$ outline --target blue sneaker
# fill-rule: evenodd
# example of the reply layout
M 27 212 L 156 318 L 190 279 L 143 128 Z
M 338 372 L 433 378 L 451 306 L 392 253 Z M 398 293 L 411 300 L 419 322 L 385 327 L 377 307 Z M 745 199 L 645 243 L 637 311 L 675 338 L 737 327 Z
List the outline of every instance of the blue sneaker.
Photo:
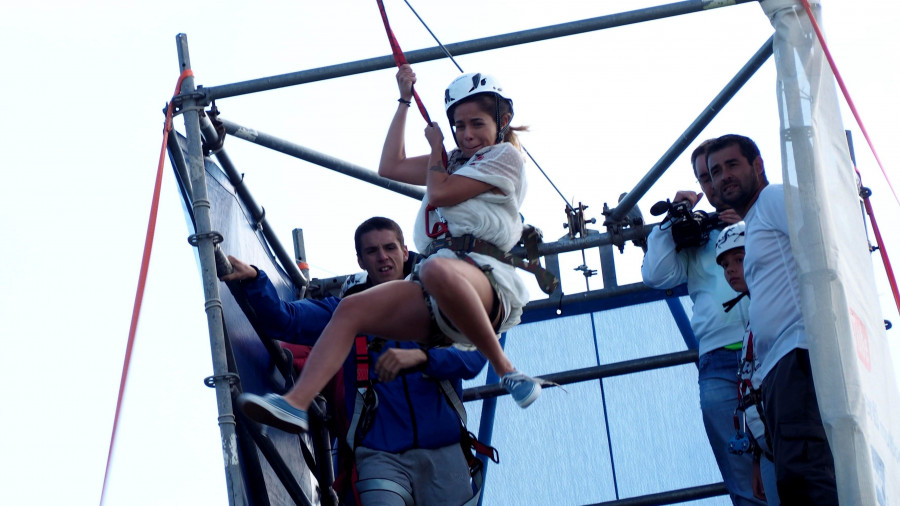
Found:
M 501 384 L 509 393 L 521 408 L 526 408 L 537 399 L 541 392 L 541 384 L 539 380 L 530 377 L 518 371 L 514 371 L 504 375 L 501 380 Z
M 246 393 L 240 395 L 237 400 L 238 407 L 252 420 L 291 433 L 302 433 L 308 431 L 308 415 L 306 411 L 291 406 L 282 396 L 271 393 L 261 396 Z

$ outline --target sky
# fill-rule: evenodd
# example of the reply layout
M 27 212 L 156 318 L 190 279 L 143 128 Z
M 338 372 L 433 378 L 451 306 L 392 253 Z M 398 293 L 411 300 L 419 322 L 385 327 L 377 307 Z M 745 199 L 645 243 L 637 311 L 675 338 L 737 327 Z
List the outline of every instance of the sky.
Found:
M 179 77 L 175 35 L 187 33 L 197 85 L 213 86 L 385 55 L 389 50 L 375 2 L 75 1 L 5 2 L 0 8 L 1 117 L 0 140 L 6 184 L 0 185 L 0 234 L 6 246 L 0 249 L 0 372 L 7 387 L 0 428 L 0 504 L 99 504 L 161 141 L 162 111 Z M 516 123 L 532 127 L 522 140 L 562 195 L 530 164 L 530 191 L 522 212 L 551 241 L 564 235 L 564 200 L 589 205 L 587 215 L 601 222 L 604 203 L 614 206 L 620 193 L 630 190 L 773 31 L 757 3 L 748 4 L 456 58 L 464 70 L 496 74 L 516 103 Z M 214 393 L 201 382 L 212 372 L 202 288 L 179 195 L 167 163 L 151 263 L 109 479 L 106 505 L 225 504 L 226 498 Z M 351 232 L 360 221 L 377 213 L 395 218 L 410 234 L 417 202 L 231 137 L 225 146 L 282 242 L 289 245 L 291 228 L 302 226 L 313 277 L 327 277 L 356 271 Z M 393 69 L 225 100 L 217 104 L 225 118 L 374 170 L 397 95 Z M 900 187 L 898 39 L 899 7 L 887 0 L 860 3 L 824 1 L 823 23 L 831 50 L 892 183 Z M 621 12 L 622 1 L 499 1 L 413 2 L 440 41 L 448 43 Z M 773 181 L 781 181 L 774 64 L 770 60 L 697 140 L 735 132 L 757 140 Z M 863 183 L 874 190 L 872 201 L 890 254 L 898 259 L 900 206 L 843 101 L 843 125 L 852 131 Z M 442 91 L 458 72 L 448 59 L 416 65 L 417 88 L 433 118 L 443 122 Z M 385 1 L 399 43 L 407 52 L 435 44 L 402 1 Z M 684 154 L 638 204 L 645 213 L 653 203 L 697 186 Z M 638 281 L 641 255 L 632 245 L 616 258 L 620 284 Z M 424 124 L 412 113 L 406 130 L 409 153 L 425 153 Z M 884 317 L 900 323 L 877 258 L 874 267 Z M 584 280 L 572 270 L 583 261 L 578 254 L 563 261 L 567 294 L 584 288 Z M 897 329 L 888 332 L 896 365 L 900 363 Z M 635 0 L 628 9 L 662 4 Z M 600 269 L 594 254 L 586 259 L 590 268 Z

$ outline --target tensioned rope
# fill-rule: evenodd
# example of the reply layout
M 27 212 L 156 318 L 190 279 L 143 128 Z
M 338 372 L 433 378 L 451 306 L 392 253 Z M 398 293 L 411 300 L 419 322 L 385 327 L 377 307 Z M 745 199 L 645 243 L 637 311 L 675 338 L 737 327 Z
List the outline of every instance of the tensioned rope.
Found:
M 890 260 L 884 247 L 882 237 L 876 220 L 874 214 L 869 197 L 870 192 L 867 188 L 863 196 L 863 201 L 866 212 L 870 219 L 878 248 L 880 254 L 887 273 L 888 278 L 894 299 L 899 311 L 900 311 L 900 292 L 898 288 L 892 268 Z M 856 169 L 857 176 L 861 178 L 860 172 Z
M 879 166 L 896 200 L 900 205 L 900 200 L 892 184 L 869 136 L 860 116 L 850 95 L 827 45 L 823 34 L 813 13 L 808 0 L 801 0 L 822 48 L 828 62 L 845 99 L 871 150 L 875 159 Z
M 140 272 L 126 348 L 115 413 L 101 495 L 100 504 L 104 501 L 111 461 L 129 368 L 142 302 L 152 248 L 158 211 L 168 134 L 172 129 L 172 120 L 174 112 L 174 106 L 171 100 L 167 107 L 163 132 L 163 137 L 155 183 Z M 191 70 L 187 69 L 179 76 L 173 96 L 179 94 L 183 79 L 193 75 Z
M 846 101 L 852 112 L 876 160 L 895 199 L 900 204 L 897 194 L 876 151 L 838 69 L 825 40 L 824 36 L 814 15 L 808 0 L 800 0 L 807 14 L 831 69 Z M 900 296 L 895 277 L 869 200 L 866 196 L 864 203 L 872 224 L 876 239 L 883 261 L 898 311 L 900 311 Z
M 375 0 L 377 1 L 386 32 L 395 62 L 398 67 L 409 63 L 408 62 L 390 26 L 384 5 L 382 0 Z M 413 86 L 412 91 L 418 109 L 423 117 L 430 126 L 433 123 L 423 103 Z M 445 168 L 447 166 L 448 160 L 446 151 L 442 146 L 442 160 Z
M 398 66 L 408 63 L 399 47 L 390 26 L 382 0 L 377 0 L 381 14 L 391 45 Z M 403 0 L 406 4 L 439 46 L 462 74 L 463 70 L 452 55 L 441 42 L 421 17 L 407 0 Z M 542 168 L 526 148 L 522 146 L 523 150 L 532 162 L 563 200 L 566 204 L 567 211 L 573 211 L 572 207 L 549 176 Z M 430 121 L 418 96 L 414 93 L 417 104 L 427 121 Z M 446 151 L 444 154 L 446 165 Z

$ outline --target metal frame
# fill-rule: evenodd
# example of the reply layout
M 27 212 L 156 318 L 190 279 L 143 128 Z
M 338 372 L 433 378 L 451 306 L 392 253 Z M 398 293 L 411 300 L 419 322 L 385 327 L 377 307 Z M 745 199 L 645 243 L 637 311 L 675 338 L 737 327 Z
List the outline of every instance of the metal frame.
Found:
M 684 352 L 548 375 L 547 379 L 563 384 L 694 362 L 697 358 L 696 341 L 678 297 L 686 293 L 684 286 L 669 291 L 652 290 L 640 283 L 618 287 L 611 253 L 613 244 L 621 248 L 627 240 L 638 244 L 645 239 L 649 228 L 629 226 L 628 213 L 640 199 L 724 106 L 773 53 L 771 37 L 700 114 L 635 187 L 614 209 L 604 209 L 606 233 L 591 233 L 577 237 L 573 235 L 540 246 L 539 251 L 549 269 L 559 273 L 557 254 L 597 247 L 601 250 L 604 288 L 572 295 L 560 295 L 527 304 L 523 323 L 540 321 L 557 316 L 557 309 L 565 308 L 567 315 L 585 313 L 657 300 L 666 300 L 689 348 Z M 211 230 L 202 150 L 203 138 L 214 144 L 219 134 L 207 118 L 199 113 L 214 100 L 390 68 L 395 65 L 391 55 L 207 88 L 196 87 L 192 76 L 185 77 L 180 94 L 172 100 L 184 118 L 187 141 L 187 158 L 170 142 L 170 154 L 183 182 L 182 191 L 189 200 L 196 230 L 192 244 L 198 247 L 209 328 L 221 435 L 226 454 L 226 480 L 230 505 L 243 505 L 248 500 L 240 468 L 236 461 L 237 449 L 230 446 L 235 436 L 235 420 L 229 382 L 215 381 L 228 376 L 221 302 L 219 298 L 213 251 L 217 233 Z M 745 3 L 756 0 L 688 0 L 670 4 L 446 45 L 451 54 L 460 55 L 556 38 Z M 424 192 L 419 188 L 384 179 L 369 170 L 223 119 L 225 133 L 342 173 L 412 198 L 421 199 Z M 264 212 L 253 200 L 224 150 L 213 150 L 232 182 L 238 195 L 251 212 L 283 267 L 302 294 L 308 284 L 307 279 L 284 249 L 266 222 Z M 602 505 L 665 504 L 725 494 L 722 483 L 647 496 L 602 503 Z M 488 385 L 465 391 L 464 400 L 484 399 L 481 441 L 489 442 L 493 424 L 494 397 L 505 394 L 497 385 Z M 442 59 L 446 55 L 441 47 L 434 47 L 406 53 L 407 61 L 414 63 Z M 180 34 L 176 37 L 180 71 L 191 69 L 186 34 Z M 337 279 L 319 280 L 320 288 L 339 286 Z M 491 370 L 487 382 L 498 382 Z M 302 245 L 296 252 L 301 260 Z

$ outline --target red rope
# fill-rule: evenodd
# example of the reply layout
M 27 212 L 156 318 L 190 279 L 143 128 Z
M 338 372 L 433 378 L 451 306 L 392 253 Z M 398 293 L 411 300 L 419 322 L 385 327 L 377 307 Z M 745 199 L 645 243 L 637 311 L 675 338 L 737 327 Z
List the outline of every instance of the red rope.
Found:
M 844 97 L 848 104 L 885 178 L 885 179 L 899 205 L 900 199 L 894 189 L 864 125 L 852 99 L 839 72 L 832 56 L 825 41 L 824 36 L 813 14 L 808 0 L 801 0 L 811 22 L 818 39 Z
M 157 217 L 168 134 L 172 129 L 173 105 L 171 100 L 167 108 L 163 132 L 163 138 L 154 188 L 150 213 L 137 289 L 127 343 L 114 420 L 103 483 L 100 504 L 103 504 L 121 409 L 140 312 L 150 259 Z M 180 92 L 182 81 L 189 76 L 193 76 L 192 70 L 188 69 L 179 76 L 174 93 L 176 96 Z
M 390 26 L 384 5 L 382 0 L 376 0 L 378 4 L 380 12 L 395 62 L 398 68 L 402 65 L 409 64 Z M 415 101 L 422 116 L 429 125 L 433 123 L 422 101 L 414 88 L 412 90 Z M 442 147 L 442 160 L 445 168 L 447 165 L 448 159 L 446 151 Z
M 881 234 L 868 196 L 863 198 L 865 208 L 870 220 L 879 250 L 887 275 L 892 292 L 898 311 L 900 311 L 900 293 L 892 268 L 890 260 L 887 254 Z M 857 176 L 859 174 L 857 169 Z
M 855 106 L 825 41 L 824 36 L 815 18 L 808 0 L 801 0 L 825 55 L 843 95 L 849 106 L 881 170 L 890 189 L 899 204 L 900 199 L 894 189 Z M 869 216 L 886 272 L 898 310 L 900 312 L 900 295 L 887 252 L 883 242 L 868 196 L 864 200 L 866 211 Z

